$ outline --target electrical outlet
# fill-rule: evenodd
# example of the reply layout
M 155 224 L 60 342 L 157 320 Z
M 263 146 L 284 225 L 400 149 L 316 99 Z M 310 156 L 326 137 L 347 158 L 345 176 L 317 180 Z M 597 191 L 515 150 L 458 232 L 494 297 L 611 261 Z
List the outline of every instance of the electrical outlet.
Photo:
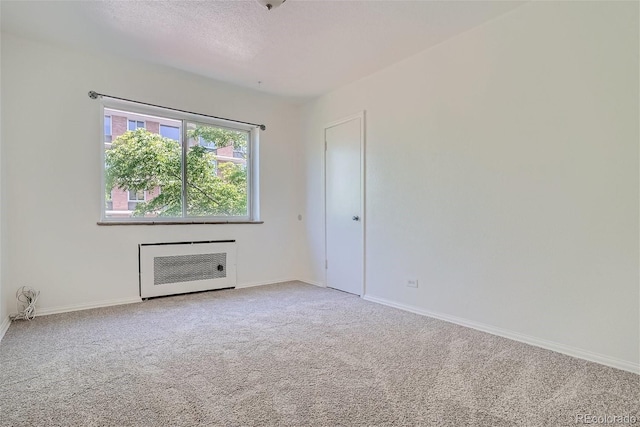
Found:
M 418 279 L 407 279 L 406 284 L 407 288 L 408 287 L 418 288 Z

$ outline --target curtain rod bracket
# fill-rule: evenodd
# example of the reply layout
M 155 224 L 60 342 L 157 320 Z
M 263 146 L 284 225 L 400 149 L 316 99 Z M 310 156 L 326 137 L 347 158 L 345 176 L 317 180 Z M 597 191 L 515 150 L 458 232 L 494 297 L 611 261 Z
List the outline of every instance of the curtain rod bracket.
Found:
M 99 96 L 99 94 L 94 91 L 90 91 L 89 90 L 88 95 L 91 99 L 97 99 Z

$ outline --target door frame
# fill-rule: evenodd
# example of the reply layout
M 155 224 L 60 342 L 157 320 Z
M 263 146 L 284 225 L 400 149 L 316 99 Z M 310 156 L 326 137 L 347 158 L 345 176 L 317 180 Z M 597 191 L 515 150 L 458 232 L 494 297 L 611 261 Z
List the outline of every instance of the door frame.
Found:
M 323 201 L 324 252 L 325 263 L 324 274 L 324 287 L 327 287 L 327 262 L 328 258 L 327 247 L 327 213 L 326 209 L 327 205 L 327 185 L 326 181 L 327 177 L 327 142 L 326 138 L 328 129 L 356 119 L 360 119 L 360 203 L 361 209 L 360 216 L 361 218 L 360 223 L 362 239 L 362 279 L 361 298 L 365 297 L 366 283 L 366 221 L 367 217 L 366 212 L 366 203 L 365 190 L 366 186 L 365 179 L 365 168 L 366 164 L 365 159 L 365 142 L 366 138 L 365 131 L 366 127 L 365 125 L 366 109 L 340 119 L 331 122 L 325 125 L 323 131 L 323 140 L 324 146 L 322 159 L 323 163 L 322 167 Z

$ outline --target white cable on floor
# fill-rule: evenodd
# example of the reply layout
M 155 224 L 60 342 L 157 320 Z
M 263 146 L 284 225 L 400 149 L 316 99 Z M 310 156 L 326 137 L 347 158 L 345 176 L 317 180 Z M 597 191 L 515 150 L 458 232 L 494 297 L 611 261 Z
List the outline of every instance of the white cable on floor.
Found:
M 16 294 L 18 314 L 10 316 L 12 320 L 31 320 L 36 317 L 35 306 L 40 293 L 40 292 L 30 287 L 24 286 L 17 290 Z

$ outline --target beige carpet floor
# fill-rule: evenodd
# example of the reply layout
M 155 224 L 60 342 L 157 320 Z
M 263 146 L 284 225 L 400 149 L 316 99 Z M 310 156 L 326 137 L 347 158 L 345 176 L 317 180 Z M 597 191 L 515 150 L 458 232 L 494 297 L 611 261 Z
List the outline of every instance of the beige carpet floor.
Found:
M 637 417 L 640 426 L 640 375 L 617 370 L 437 320 L 378 305 L 338 291 L 293 282 L 246 289 L 211 292 L 156 299 L 137 304 L 40 317 L 30 322 L 14 322 L 0 344 L 0 426 L 307 426 L 412 425 L 435 426 L 575 426 L 578 414 Z

